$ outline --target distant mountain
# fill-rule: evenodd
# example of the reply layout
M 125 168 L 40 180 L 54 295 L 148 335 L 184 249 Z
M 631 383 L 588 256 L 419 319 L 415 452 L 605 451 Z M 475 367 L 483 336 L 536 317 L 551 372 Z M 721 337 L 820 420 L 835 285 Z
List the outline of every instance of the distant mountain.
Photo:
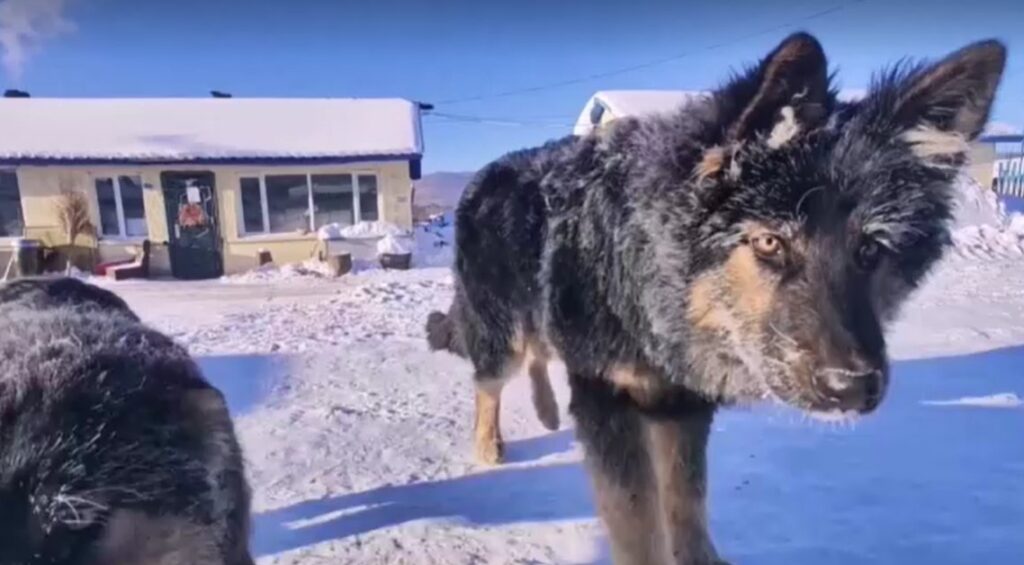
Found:
M 465 188 L 475 173 L 471 172 L 438 172 L 423 176 L 420 180 L 415 181 L 414 215 L 417 220 L 425 218 L 433 214 L 454 210 Z

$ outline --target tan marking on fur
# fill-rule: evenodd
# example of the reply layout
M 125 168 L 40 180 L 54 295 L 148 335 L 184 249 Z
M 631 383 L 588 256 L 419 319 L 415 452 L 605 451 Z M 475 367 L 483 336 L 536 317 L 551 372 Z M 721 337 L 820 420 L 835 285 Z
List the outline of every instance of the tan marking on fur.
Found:
M 697 442 L 691 431 L 684 429 L 685 423 L 676 421 L 656 420 L 647 419 L 645 423 L 647 448 L 655 480 L 654 486 L 660 512 L 659 521 L 665 555 L 663 563 L 680 564 L 712 564 L 718 562 L 717 554 L 708 534 L 705 498 L 704 470 L 696 467 L 703 465 L 703 460 L 696 460 L 706 446 Z
M 182 518 L 174 516 L 153 517 L 137 511 L 122 510 L 113 514 L 108 522 L 104 535 L 97 545 L 99 557 L 96 562 L 100 565 L 224 565 L 219 549 L 209 527 L 193 524 Z
M 500 463 L 503 457 L 504 446 L 500 428 L 500 415 L 501 393 L 505 383 L 505 379 L 489 379 L 484 381 L 478 381 L 476 385 L 476 418 L 474 430 L 475 438 L 476 457 L 480 463 L 493 465 Z
M 724 264 L 697 277 L 690 286 L 688 316 L 694 327 L 710 330 L 732 330 L 736 321 L 756 323 L 764 319 L 769 312 L 774 298 L 775 281 L 766 275 L 749 245 L 739 245 L 733 250 Z M 753 237 L 766 230 L 753 223 L 747 230 L 748 237 Z
M 474 428 L 476 457 L 483 464 L 499 464 L 503 457 L 503 442 L 500 426 L 500 412 L 501 396 L 504 385 L 519 372 L 525 363 L 531 379 L 532 399 L 539 420 L 548 430 L 557 430 L 560 424 L 558 404 L 548 376 L 547 367 L 551 356 L 549 348 L 538 336 L 526 333 L 521 326 L 517 326 L 509 344 L 510 355 L 500 374 L 477 379 L 475 424 Z
M 735 302 L 737 312 L 745 319 L 750 321 L 763 319 L 771 308 L 774 292 L 774 282 L 764 276 L 752 249 L 747 246 L 739 246 L 732 253 L 724 268 L 726 282 L 732 298 Z
M 937 157 L 949 157 L 965 153 L 970 149 L 967 140 L 960 133 L 942 131 L 928 125 L 921 125 L 901 133 L 900 138 L 911 146 L 912 151 L 916 157 L 926 161 L 930 161 Z
M 655 403 L 668 387 L 662 379 L 645 367 L 634 364 L 614 364 L 608 373 L 608 378 L 615 387 L 629 395 L 633 400 L 642 406 L 649 406 Z
M 509 343 L 509 347 L 510 349 L 516 357 L 521 357 L 526 354 L 528 345 L 526 336 L 521 325 L 517 324 Z
M 785 106 L 780 111 L 782 118 L 773 128 L 766 142 L 770 148 L 775 149 L 783 146 L 795 137 L 800 131 L 800 124 L 797 122 L 794 109 L 790 106 Z
M 716 175 L 721 172 L 724 166 L 726 158 L 725 148 L 719 146 L 709 148 L 705 151 L 701 160 L 695 169 L 694 174 L 695 178 L 699 182 Z
M 718 297 L 720 273 L 717 269 L 700 275 L 691 284 L 689 290 L 690 294 L 688 304 L 688 318 L 695 327 L 708 330 L 724 329 L 728 325 L 730 314 L 726 306 Z
M 667 554 L 659 527 L 657 504 L 655 499 L 656 493 L 644 485 L 624 486 L 614 479 L 605 475 L 598 465 L 591 465 L 590 473 L 598 512 L 608 532 L 612 561 L 617 565 L 654 565 L 662 562 L 661 556 Z M 641 461 L 636 465 L 644 465 Z

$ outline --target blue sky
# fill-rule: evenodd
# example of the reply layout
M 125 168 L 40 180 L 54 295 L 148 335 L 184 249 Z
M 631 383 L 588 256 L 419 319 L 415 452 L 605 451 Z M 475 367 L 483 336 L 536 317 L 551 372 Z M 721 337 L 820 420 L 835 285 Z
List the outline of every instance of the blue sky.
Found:
M 866 0 L 678 1 L 538 0 L 499 1 L 391 0 L 215 0 L 21 0 L 59 5 L 74 28 L 37 42 L 24 61 L 17 79 L 6 69 L 0 70 L 0 83 L 29 90 L 36 96 L 206 96 L 210 89 L 228 90 L 238 96 L 404 97 L 436 103 L 440 113 L 497 118 L 480 123 L 436 116 L 425 118 L 426 171 L 473 169 L 507 151 L 566 134 L 589 95 L 600 89 L 633 88 L 703 89 L 717 84 L 731 69 L 761 56 L 790 31 L 802 28 L 819 36 L 846 89 L 864 87 L 872 71 L 903 56 L 936 57 L 977 39 L 996 37 L 1009 43 L 1010 63 L 994 118 L 1024 127 L 1024 2 L 1004 0 Z M 490 96 L 507 91 L 549 84 L 685 54 L 690 56 L 628 72 L 520 95 Z M 481 94 L 482 99 L 458 102 Z

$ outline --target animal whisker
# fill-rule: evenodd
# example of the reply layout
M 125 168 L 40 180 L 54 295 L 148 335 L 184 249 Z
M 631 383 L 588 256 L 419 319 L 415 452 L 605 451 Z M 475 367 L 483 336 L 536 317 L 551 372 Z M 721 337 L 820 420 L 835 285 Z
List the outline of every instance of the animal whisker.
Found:
M 795 207 L 794 212 L 795 217 L 799 218 L 801 216 L 800 211 L 801 208 L 806 199 L 812 194 L 816 192 L 821 191 L 825 189 L 825 185 L 819 185 L 808 190 L 803 194 L 797 202 Z

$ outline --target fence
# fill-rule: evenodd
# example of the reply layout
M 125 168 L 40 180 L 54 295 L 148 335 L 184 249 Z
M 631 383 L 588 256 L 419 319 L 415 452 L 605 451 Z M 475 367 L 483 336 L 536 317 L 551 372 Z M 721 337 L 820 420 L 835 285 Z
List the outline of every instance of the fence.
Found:
M 1001 195 L 1018 198 L 1024 198 L 1024 155 L 1008 158 L 1001 158 L 995 162 L 995 177 L 993 181 L 996 192 Z

